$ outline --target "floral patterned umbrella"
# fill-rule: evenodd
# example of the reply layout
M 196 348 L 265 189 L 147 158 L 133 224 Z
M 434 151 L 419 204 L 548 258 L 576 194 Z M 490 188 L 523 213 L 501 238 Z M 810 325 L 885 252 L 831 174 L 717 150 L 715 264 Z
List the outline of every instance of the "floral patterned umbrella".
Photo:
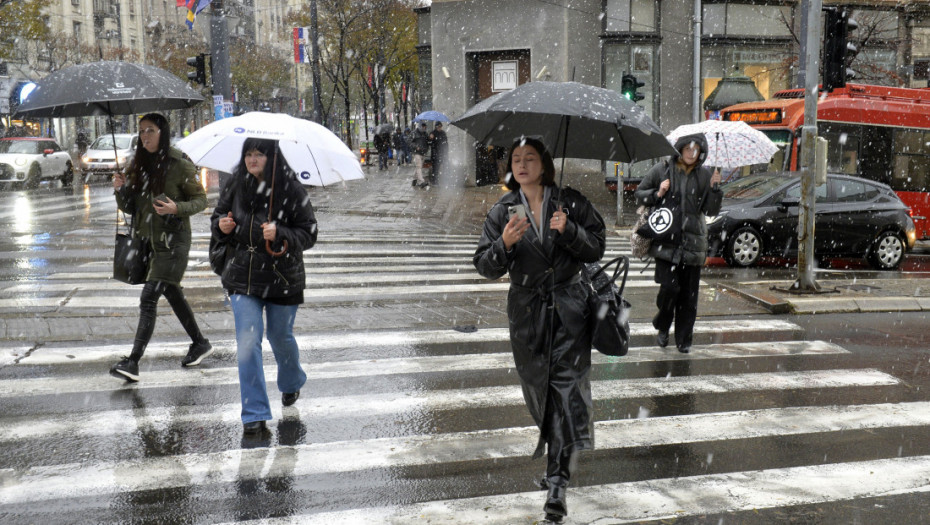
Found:
M 768 164 L 771 158 L 778 150 L 778 146 L 768 138 L 765 134 L 741 121 L 707 120 L 696 124 L 682 125 L 671 132 L 667 137 L 673 145 L 679 137 L 703 132 L 708 144 L 708 151 L 704 165 L 727 169 L 756 164 Z

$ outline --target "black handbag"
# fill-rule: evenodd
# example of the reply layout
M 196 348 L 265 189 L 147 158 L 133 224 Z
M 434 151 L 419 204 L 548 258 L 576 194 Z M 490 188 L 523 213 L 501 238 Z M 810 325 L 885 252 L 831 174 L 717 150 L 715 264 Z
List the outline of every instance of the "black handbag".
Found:
M 152 247 L 147 239 L 134 236 L 134 231 L 131 218 L 128 234 L 120 233 L 118 221 L 116 230 L 113 266 L 113 276 L 116 280 L 133 285 L 145 283 L 152 254 Z
M 629 265 L 629 259 L 622 255 L 601 266 L 597 263 L 584 263 L 583 272 L 586 282 L 591 286 L 592 292 L 589 296 L 592 323 L 591 327 L 593 348 L 606 355 L 615 356 L 623 356 L 628 353 L 630 337 L 629 320 L 631 305 L 623 296 Z M 619 288 L 615 282 L 622 272 L 622 281 Z M 610 277 L 607 272 L 611 266 L 615 266 Z
M 222 277 L 224 271 L 233 251 L 233 247 L 231 243 L 219 240 L 217 236 L 213 234 L 210 241 L 208 255 L 210 267 L 215 274 Z

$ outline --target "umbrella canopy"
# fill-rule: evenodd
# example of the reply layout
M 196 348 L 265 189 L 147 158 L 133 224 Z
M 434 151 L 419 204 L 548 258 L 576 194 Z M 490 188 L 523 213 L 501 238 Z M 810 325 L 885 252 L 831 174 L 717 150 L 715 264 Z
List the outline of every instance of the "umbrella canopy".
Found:
M 16 115 L 31 117 L 52 117 L 57 118 L 102 115 L 140 114 L 152 111 L 189 108 L 205 99 L 176 76 L 162 69 L 153 66 L 117 61 L 103 61 L 68 67 L 54 72 L 37 82 L 35 88 L 17 110 Z
M 305 185 L 324 186 L 343 181 L 364 178 L 359 160 L 343 141 L 325 127 L 313 122 L 278 113 L 250 112 L 239 116 L 216 121 L 192 133 L 177 143 L 176 147 L 188 155 L 195 164 L 231 173 L 239 163 L 245 138 L 258 138 L 278 141 L 280 151 L 290 167 L 296 172 L 300 181 Z
M 393 123 L 384 123 L 379 125 L 374 128 L 374 134 L 378 135 L 384 133 L 388 133 L 388 134 L 392 133 L 393 129 Z
M 741 121 L 707 120 L 696 124 L 682 125 L 672 131 L 667 138 L 672 145 L 681 137 L 694 134 L 703 133 L 708 143 L 708 151 L 704 165 L 727 169 L 756 164 L 768 164 L 778 148 L 765 134 Z
M 414 118 L 414 121 L 431 121 L 446 122 L 450 122 L 450 118 L 438 111 L 430 110 L 431 111 L 426 111 L 419 114 Z
M 540 136 L 555 157 L 580 158 L 632 162 L 674 154 L 674 150 L 665 138 L 659 127 L 646 115 L 644 110 L 615 91 L 574 82 L 552 82 L 538 81 L 523 84 L 512 90 L 488 98 L 472 107 L 452 124 L 465 130 L 481 143 L 509 147 L 519 136 Z

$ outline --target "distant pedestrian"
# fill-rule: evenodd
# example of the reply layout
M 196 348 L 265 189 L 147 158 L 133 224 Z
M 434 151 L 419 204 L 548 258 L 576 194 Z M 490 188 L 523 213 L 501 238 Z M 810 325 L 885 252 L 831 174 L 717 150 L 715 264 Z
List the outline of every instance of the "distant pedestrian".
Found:
M 441 122 L 437 122 L 432 133 L 430 135 L 430 146 L 432 153 L 432 172 L 431 179 L 434 184 L 437 181 L 444 167 L 448 152 L 448 139 Z
M 405 159 L 405 155 L 404 151 L 407 149 L 406 138 L 403 132 L 398 127 L 392 135 L 392 145 L 394 149 L 394 155 L 397 166 L 402 166 Z
M 578 191 L 556 187 L 554 161 L 541 141 L 528 138 L 514 143 L 509 156 L 511 175 L 505 184 L 509 191 L 488 212 L 481 237 L 473 258 L 473 264 L 481 275 L 489 279 L 498 279 L 509 272 L 510 287 L 507 306 L 512 352 L 527 407 L 540 432 L 534 460 L 547 451 L 546 475 L 541 484 L 548 490 L 544 510 L 547 520 L 558 522 L 567 514 L 566 491 L 576 460 L 576 452 L 593 448 L 593 423 L 590 379 L 592 338 L 589 320 L 595 315 L 589 308 L 587 299 L 591 291 L 581 279 L 582 263 L 599 261 L 605 252 L 605 224 L 593 205 Z
M 300 184 L 278 150 L 276 141 L 249 138 L 244 141 L 239 164 L 221 192 L 211 219 L 212 236 L 230 247 L 221 277 L 222 286 L 229 295 L 235 324 L 243 429 L 246 434 L 262 433 L 272 416 L 266 386 L 262 355 L 263 324 L 267 323 L 267 335 L 277 366 L 277 386 L 284 406 L 294 405 L 307 376 L 300 364 L 300 352 L 293 334 L 293 327 L 299 304 L 304 303 L 305 269 L 302 254 L 316 243 L 317 223 L 304 186 Z
M 717 186 L 721 179 L 719 172 L 710 170 L 702 165 L 707 156 L 707 144 L 703 133 L 680 137 L 674 146 L 678 153 L 668 161 L 657 163 L 646 175 L 635 192 L 637 202 L 648 207 L 664 202 L 667 194 L 670 202 L 677 202 L 681 210 L 681 234 L 672 240 L 652 240 L 649 255 L 655 259 L 655 280 L 660 286 L 656 301 L 659 310 L 651 322 L 657 331 L 656 341 L 658 346 L 666 347 L 669 341 L 669 333 L 673 320 L 675 324 L 675 340 L 679 353 L 689 353 L 692 345 L 693 329 L 697 314 L 698 294 L 701 270 L 705 263 L 708 246 L 705 216 L 716 216 L 722 204 L 722 192 Z
M 411 147 L 411 129 L 407 126 L 404 131 L 404 163 L 409 166 L 412 162 Z
M 429 185 L 423 170 L 426 155 L 429 149 L 429 138 L 426 122 L 420 122 L 419 128 L 414 131 L 411 136 L 411 144 L 413 152 L 413 160 L 415 168 L 415 178 L 412 185 L 424 188 Z
M 139 123 L 140 137 L 132 163 L 126 174 L 118 173 L 112 178 L 118 208 L 133 216 L 134 235 L 147 240 L 154 249 L 140 299 L 140 316 L 131 353 L 112 367 L 109 373 L 115 377 L 133 382 L 140 380 L 138 364 L 153 334 L 157 317 L 157 306 L 159 298 L 164 295 L 192 342 L 180 365 L 185 367 L 196 366 L 212 352 L 212 345 L 202 334 L 190 306 L 185 298 L 180 285 L 187 267 L 192 237 L 190 218 L 205 209 L 207 205 L 206 192 L 198 179 L 196 167 L 169 144 L 170 130 L 167 119 L 158 113 L 144 115 Z
M 391 148 L 390 133 L 385 130 L 381 130 L 374 136 L 374 144 L 375 148 L 378 153 L 379 165 L 379 170 L 386 170 L 388 166 L 389 149 Z

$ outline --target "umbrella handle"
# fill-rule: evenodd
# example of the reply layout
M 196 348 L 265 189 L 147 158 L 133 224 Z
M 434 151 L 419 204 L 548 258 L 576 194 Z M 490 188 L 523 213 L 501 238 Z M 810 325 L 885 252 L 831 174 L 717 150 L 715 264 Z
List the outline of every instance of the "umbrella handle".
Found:
M 273 165 L 271 175 L 271 189 L 269 193 L 269 211 L 268 222 L 272 221 L 274 188 L 276 165 L 278 153 L 278 147 L 276 142 L 275 147 L 275 154 L 273 160 Z M 266 252 L 273 257 L 280 257 L 286 253 L 288 246 L 287 240 L 284 238 L 282 245 L 282 249 L 277 252 L 272 249 L 272 244 L 270 240 L 266 240 Z
M 273 250 L 272 246 L 272 242 L 266 239 L 266 252 L 270 255 L 274 257 L 280 257 L 285 254 L 288 248 L 288 244 L 286 239 L 281 242 L 283 242 L 282 249 L 277 252 Z

